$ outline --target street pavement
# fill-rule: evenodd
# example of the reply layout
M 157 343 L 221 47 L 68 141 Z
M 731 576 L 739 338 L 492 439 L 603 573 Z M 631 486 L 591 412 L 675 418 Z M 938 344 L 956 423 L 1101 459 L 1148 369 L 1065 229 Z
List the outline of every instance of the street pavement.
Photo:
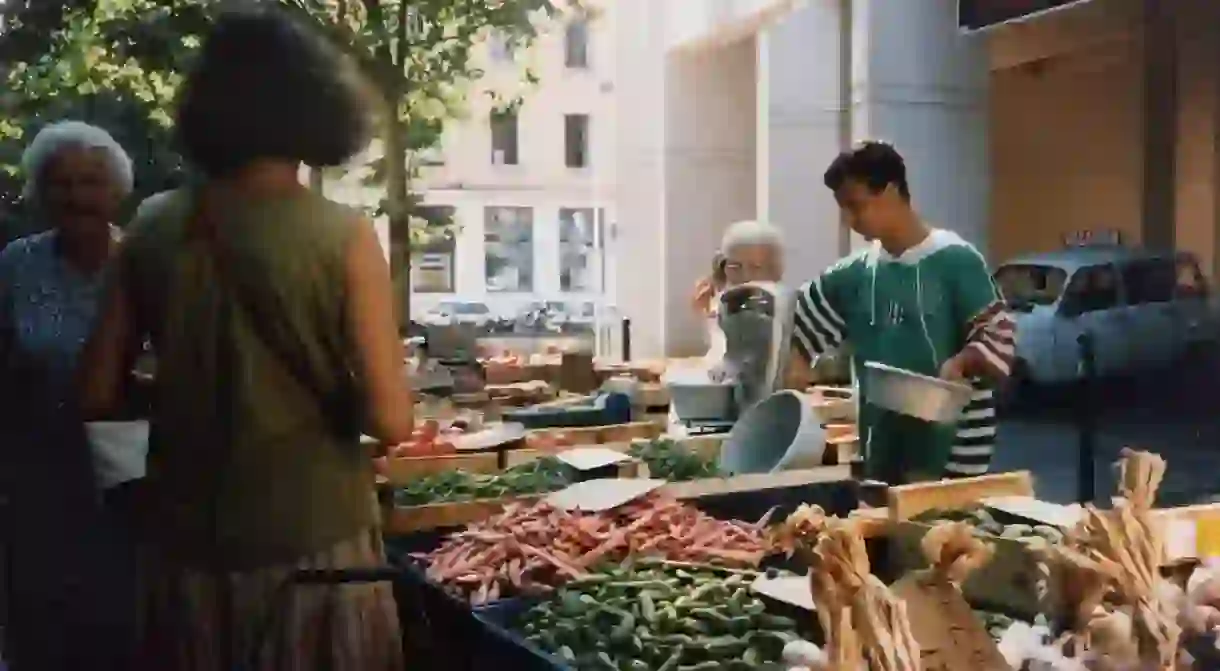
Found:
M 1168 467 L 1160 498 L 1165 505 L 1179 505 L 1220 495 L 1220 403 L 1220 364 L 1197 363 L 1138 379 L 1104 385 L 1099 394 L 1101 410 L 1096 421 L 1094 474 L 1098 499 L 1105 500 L 1114 493 L 1114 464 L 1124 446 L 1157 452 L 1167 460 Z M 1073 396 L 1039 397 L 1036 408 L 1001 416 L 998 441 L 992 472 L 1026 468 L 1033 472 L 1039 498 L 1064 503 L 1077 500 L 1080 429 L 1073 415 Z

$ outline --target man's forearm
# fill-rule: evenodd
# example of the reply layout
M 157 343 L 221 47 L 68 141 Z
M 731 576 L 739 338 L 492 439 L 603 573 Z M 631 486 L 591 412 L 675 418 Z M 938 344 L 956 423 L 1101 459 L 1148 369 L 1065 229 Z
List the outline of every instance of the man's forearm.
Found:
M 963 372 L 969 377 L 975 377 L 996 381 L 1004 379 L 1010 374 L 1015 354 L 1016 323 L 1002 302 L 997 301 L 972 320 L 969 326 L 967 343 L 961 354 L 963 358 Z

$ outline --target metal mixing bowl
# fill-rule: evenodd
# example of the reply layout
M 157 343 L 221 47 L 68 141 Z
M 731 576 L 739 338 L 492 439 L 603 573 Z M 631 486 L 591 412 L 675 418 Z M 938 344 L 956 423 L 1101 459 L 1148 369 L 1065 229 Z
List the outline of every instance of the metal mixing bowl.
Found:
M 898 413 L 931 422 L 946 424 L 956 423 L 972 395 L 972 389 L 969 385 L 944 380 L 873 362 L 866 362 L 865 367 L 865 377 L 868 403 Z

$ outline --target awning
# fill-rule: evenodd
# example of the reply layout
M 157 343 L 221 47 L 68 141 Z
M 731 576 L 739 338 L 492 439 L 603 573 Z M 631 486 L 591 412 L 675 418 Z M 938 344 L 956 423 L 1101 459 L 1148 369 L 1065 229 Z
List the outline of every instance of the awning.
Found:
M 777 23 L 805 5 L 806 0 L 667 0 L 667 8 L 667 48 L 672 51 L 693 51 L 716 48 L 749 38 Z
M 958 0 L 958 28 L 965 32 L 974 32 L 1009 23 L 1027 20 L 1038 15 L 1081 4 L 1090 0 Z

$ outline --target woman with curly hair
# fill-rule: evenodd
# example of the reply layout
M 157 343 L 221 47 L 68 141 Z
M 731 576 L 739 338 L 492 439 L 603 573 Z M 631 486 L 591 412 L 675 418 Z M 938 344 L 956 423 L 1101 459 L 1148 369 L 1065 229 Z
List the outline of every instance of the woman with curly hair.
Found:
M 274 9 L 229 12 L 217 20 L 178 103 L 177 132 L 184 154 L 203 176 L 202 183 L 149 198 L 138 210 L 118 261 L 97 329 L 86 349 L 81 377 L 83 411 L 103 417 L 120 403 L 122 379 L 145 336 L 150 339 L 157 364 L 147 475 L 144 657 L 141 668 L 231 671 L 231 669 L 377 671 L 401 668 L 402 643 L 390 584 L 305 585 L 295 582 L 302 570 L 377 567 L 385 562 L 376 513 L 371 455 L 359 445 L 362 430 L 390 443 L 408 440 L 414 423 L 394 314 L 389 268 L 372 226 L 361 214 L 310 191 L 297 180 L 300 166 L 339 166 L 366 146 L 372 129 L 363 88 L 350 65 L 317 37 Z

